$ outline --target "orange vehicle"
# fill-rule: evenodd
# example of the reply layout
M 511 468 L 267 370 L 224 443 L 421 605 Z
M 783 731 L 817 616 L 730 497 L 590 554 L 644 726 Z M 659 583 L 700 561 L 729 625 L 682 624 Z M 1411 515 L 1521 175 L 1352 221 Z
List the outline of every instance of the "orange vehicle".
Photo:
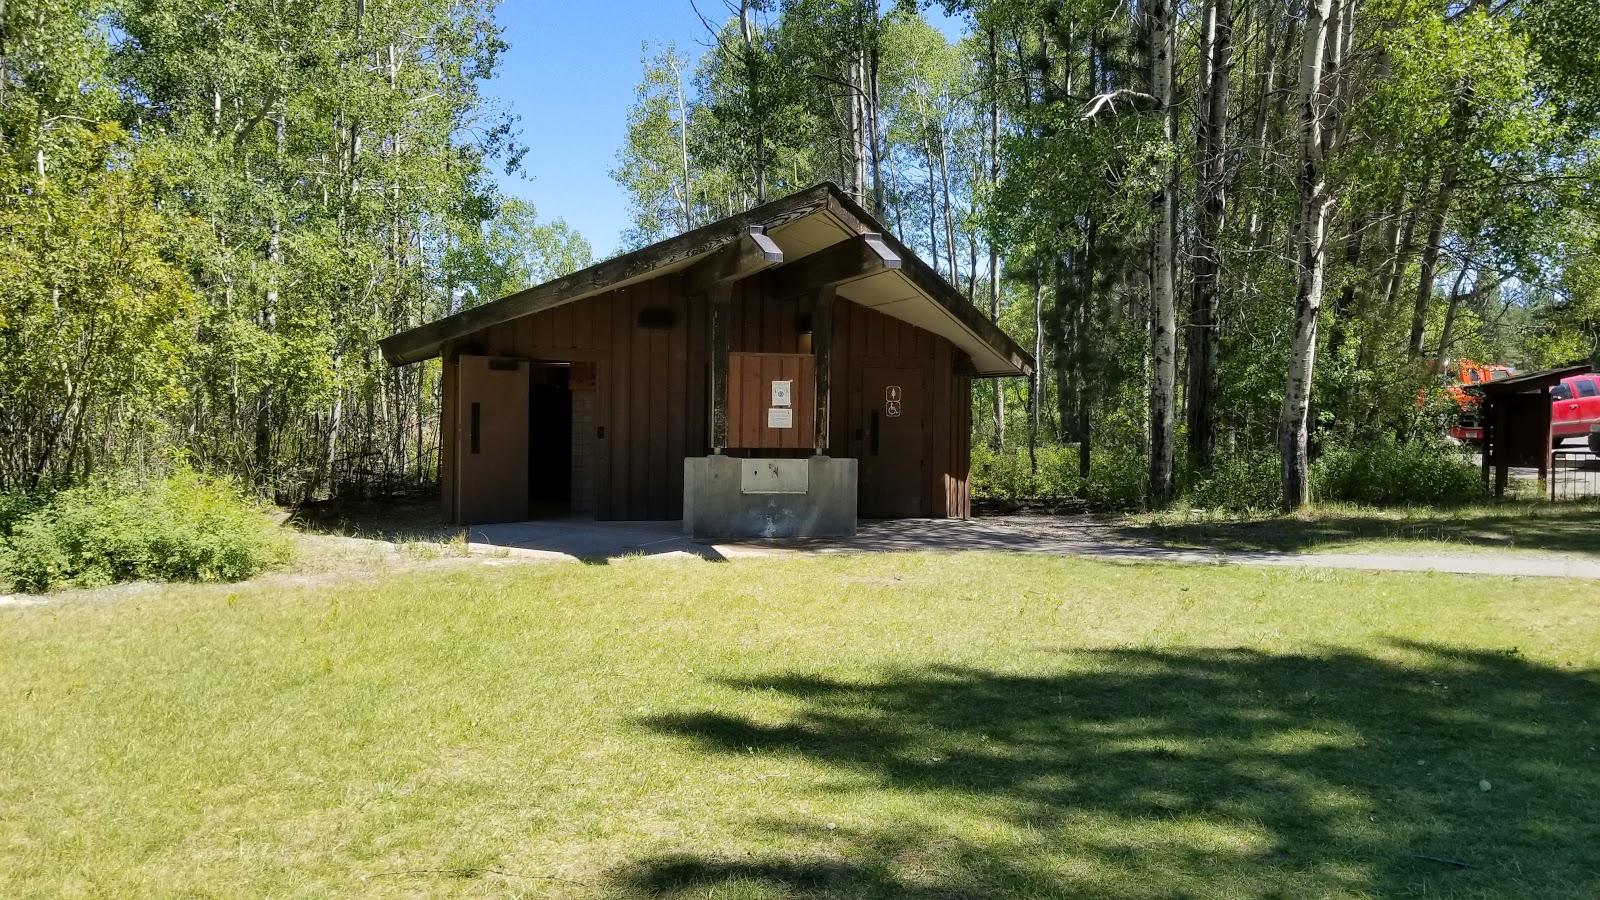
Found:
M 1467 389 L 1472 386 L 1509 377 L 1516 373 L 1512 367 L 1498 364 L 1484 364 L 1461 358 L 1453 367 L 1452 377 L 1447 392 L 1460 410 L 1459 418 L 1449 431 L 1450 437 L 1463 442 L 1477 442 L 1482 440 L 1483 430 L 1479 415 L 1479 402 L 1477 397 Z

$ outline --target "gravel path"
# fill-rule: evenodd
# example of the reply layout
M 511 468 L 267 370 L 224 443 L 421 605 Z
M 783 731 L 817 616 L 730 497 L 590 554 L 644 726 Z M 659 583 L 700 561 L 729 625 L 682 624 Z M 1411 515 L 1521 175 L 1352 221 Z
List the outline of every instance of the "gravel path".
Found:
M 476 552 L 497 552 L 515 557 L 558 559 L 590 559 L 629 555 L 670 555 L 728 558 L 814 553 L 984 550 L 1081 556 L 1129 562 L 1157 561 L 1190 564 L 1218 564 L 1398 571 L 1426 571 L 1487 575 L 1600 579 L 1600 555 L 1514 551 L 1465 546 L 1458 552 L 1419 549 L 1415 552 L 1361 553 L 1194 549 L 1170 546 L 1144 538 L 1131 538 L 1108 522 L 1084 516 L 1002 516 L 960 520 L 904 520 L 863 522 L 854 538 L 704 543 L 681 536 L 678 522 L 639 522 L 619 523 L 552 521 L 474 527 L 471 548 Z

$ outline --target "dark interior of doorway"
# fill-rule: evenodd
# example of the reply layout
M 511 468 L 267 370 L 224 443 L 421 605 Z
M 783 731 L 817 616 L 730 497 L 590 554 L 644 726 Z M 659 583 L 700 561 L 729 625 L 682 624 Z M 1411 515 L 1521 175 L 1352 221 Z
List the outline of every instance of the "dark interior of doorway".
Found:
M 567 515 L 571 510 L 572 488 L 572 395 L 570 384 L 570 366 L 534 365 L 529 395 L 529 518 Z

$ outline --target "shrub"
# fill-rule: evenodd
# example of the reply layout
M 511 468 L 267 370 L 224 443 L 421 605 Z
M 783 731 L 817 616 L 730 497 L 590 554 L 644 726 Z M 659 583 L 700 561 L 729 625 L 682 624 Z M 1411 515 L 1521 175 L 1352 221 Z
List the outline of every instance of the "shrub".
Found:
M 1039 471 L 1033 472 L 1026 447 L 1011 446 L 999 452 L 986 445 L 974 446 L 972 453 L 971 490 L 975 497 L 992 500 L 1058 500 L 1077 496 L 1081 485 L 1077 473 L 1076 448 L 1053 445 L 1040 445 L 1036 451 Z
M 1144 463 L 1141 455 L 1112 449 L 1098 450 L 1091 456 L 1091 471 L 1088 480 L 1078 474 L 1078 451 L 1075 445 L 1048 444 L 1037 447 L 1038 471 L 1033 472 L 1026 446 L 1013 446 L 999 452 L 988 446 L 974 446 L 972 453 L 971 490 L 974 498 L 999 501 L 1058 501 L 1077 497 L 1096 509 L 1123 509 L 1135 507 L 1141 502 L 1144 490 Z
M 1196 509 L 1230 512 L 1249 512 L 1276 508 L 1281 501 L 1281 462 L 1277 452 L 1237 452 L 1218 456 L 1209 469 L 1190 473 L 1184 494 L 1188 505 Z
M 1452 505 L 1481 500 L 1485 495 L 1479 473 L 1461 450 L 1448 445 L 1419 441 L 1397 443 L 1391 440 L 1380 440 L 1358 446 L 1340 445 L 1326 448 L 1312 467 L 1311 478 L 1314 495 L 1321 501 L 1342 501 L 1374 505 Z
M 1084 487 L 1083 496 L 1092 508 L 1103 510 L 1126 510 L 1139 508 L 1143 504 L 1146 489 L 1147 469 L 1146 457 L 1141 453 L 1118 449 L 1098 450 L 1093 456 L 1090 476 Z
M 39 591 L 65 585 L 93 586 L 138 579 L 173 581 L 230 581 L 244 578 L 286 561 L 290 544 L 260 505 L 247 499 L 232 483 L 183 469 L 166 478 L 139 483 L 124 479 L 102 479 L 64 490 L 15 520 L 0 552 L 0 575 L 22 590 Z

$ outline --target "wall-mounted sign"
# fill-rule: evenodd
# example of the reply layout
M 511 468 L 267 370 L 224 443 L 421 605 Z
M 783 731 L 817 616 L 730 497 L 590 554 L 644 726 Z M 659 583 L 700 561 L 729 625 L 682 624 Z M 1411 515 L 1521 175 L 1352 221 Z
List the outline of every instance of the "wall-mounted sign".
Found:
M 788 380 L 773 380 L 771 384 L 771 407 L 791 407 L 792 382 Z
M 793 408 L 768 408 L 767 413 L 767 427 L 775 429 L 787 429 L 793 427 Z
M 901 406 L 902 394 L 901 387 L 897 385 L 887 385 L 885 391 L 885 415 L 890 418 L 899 417 L 901 413 Z

